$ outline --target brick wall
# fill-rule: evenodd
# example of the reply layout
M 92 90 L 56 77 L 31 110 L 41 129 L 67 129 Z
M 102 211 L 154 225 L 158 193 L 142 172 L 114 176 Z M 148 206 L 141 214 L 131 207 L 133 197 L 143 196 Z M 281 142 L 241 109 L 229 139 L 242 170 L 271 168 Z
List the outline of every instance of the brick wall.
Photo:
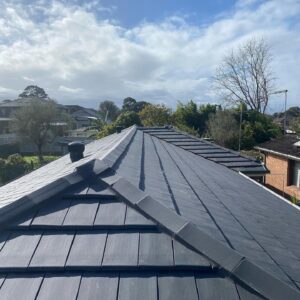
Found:
M 300 189 L 293 186 L 289 186 L 289 163 L 288 159 L 272 154 L 266 152 L 265 163 L 271 174 L 266 175 L 265 183 L 266 185 L 276 189 L 278 191 L 282 192 L 281 196 L 282 195 L 295 196 L 300 200 Z

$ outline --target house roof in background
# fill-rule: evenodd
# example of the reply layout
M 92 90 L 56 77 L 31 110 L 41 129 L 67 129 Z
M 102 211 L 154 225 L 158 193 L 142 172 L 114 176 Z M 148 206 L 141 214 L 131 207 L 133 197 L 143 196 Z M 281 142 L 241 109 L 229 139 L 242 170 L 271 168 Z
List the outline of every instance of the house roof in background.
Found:
M 300 158 L 300 147 L 294 144 L 299 143 L 300 139 L 297 135 L 292 135 L 286 134 L 288 135 L 283 135 L 282 137 L 268 141 L 257 146 L 256 149 L 266 152 L 273 152 L 274 154 L 281 155 L 286 155 L 293 156 L 299 158 Z
M 56 292 L 67 295 L 66 299 L 75 299 L 78 291 L 78 299 L 89 299 L 88 291 L 109 293 L 105 299 L 116 299 L 117 293 L 120 299 L 140 299 L 142 294 L 145 299 L 206 299 L 217 298 L 220 294 L 228 299 L 257 299 L 261 298 L 254 291 L 267 298 L 279 299 L 289 294 L 290 299 L 298 298 L 300 246 L 298 242 L 299 211 L 261 187 L 232 170 L 201 157 L 141 130 L 133 127 L 87 145 L 84 159 L 74 163 L 66 156 L 1 188 L 0 193 L 2 229 L 2 239 L 0 257 L 3 279 L 0 296 L 10 295 L 9 299 L 16 299 L 26 290 L 38 299 L 47 297 L 54 298 Z

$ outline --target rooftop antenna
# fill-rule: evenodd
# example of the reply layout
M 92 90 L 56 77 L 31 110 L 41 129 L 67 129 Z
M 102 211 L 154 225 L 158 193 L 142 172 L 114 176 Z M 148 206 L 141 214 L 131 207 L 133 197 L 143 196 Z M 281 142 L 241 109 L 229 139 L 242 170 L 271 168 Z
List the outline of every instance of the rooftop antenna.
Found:
M 275 94 L 280 94 L 284 93 L 285 95 L 285 101 L 284 116 L 284 134 L 286 134 L 287 126 L 286 110 L 287 106 L 287 94 L 288 90 L 286 89 L 287 90 L 282 90 L 276 91 L 270 94 L 270 95 Z

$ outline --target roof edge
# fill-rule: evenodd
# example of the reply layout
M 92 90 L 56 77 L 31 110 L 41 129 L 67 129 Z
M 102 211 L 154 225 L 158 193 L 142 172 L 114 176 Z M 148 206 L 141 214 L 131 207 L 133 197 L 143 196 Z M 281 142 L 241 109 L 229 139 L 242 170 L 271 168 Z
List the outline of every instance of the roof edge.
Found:
M 254 147 L 254 148 L 261 151 L 273 154 L 284 157 L 290 159 L 298 161 L 300 161 L 300 157 L 295 156 L 287 154 L 285 154 L 281 152 L 279 152 L 265 148 L 257 146 Z
M 136 187 L 113 170 L 109 168 L 101 174 L 99 179 L 109 185 L 118 195 L 124 202 L 152 220 L 165 231 L 170 234 L 176 239 L 190 248 L 204 256 L 229 277 L 236 280 L 267 299 L 299 299 L 300 292 L 262 269 L 236 251 L 226 246 L 219 241 L 208 235 L 193 224 L 166 207 Z

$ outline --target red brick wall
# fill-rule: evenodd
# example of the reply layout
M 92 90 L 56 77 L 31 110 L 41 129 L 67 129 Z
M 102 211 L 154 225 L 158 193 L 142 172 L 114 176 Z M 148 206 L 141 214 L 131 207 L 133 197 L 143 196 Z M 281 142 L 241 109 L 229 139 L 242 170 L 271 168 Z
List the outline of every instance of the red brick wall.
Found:
M 289 176 L 288 172 L 289 172 L 288 168 L 289 164 L 288 159 L 273 154 L 267 153 L 266 152 L 265 163 L 270 172 L 270 174 L 266 175 L 265 183 L 270 186 L 282 192 L 287 195 L 292 196 L 296 196 L 299 200 L 300 198 L 300 189 L 297 188 L 293 186 L 289 186 L 288 177 Z

